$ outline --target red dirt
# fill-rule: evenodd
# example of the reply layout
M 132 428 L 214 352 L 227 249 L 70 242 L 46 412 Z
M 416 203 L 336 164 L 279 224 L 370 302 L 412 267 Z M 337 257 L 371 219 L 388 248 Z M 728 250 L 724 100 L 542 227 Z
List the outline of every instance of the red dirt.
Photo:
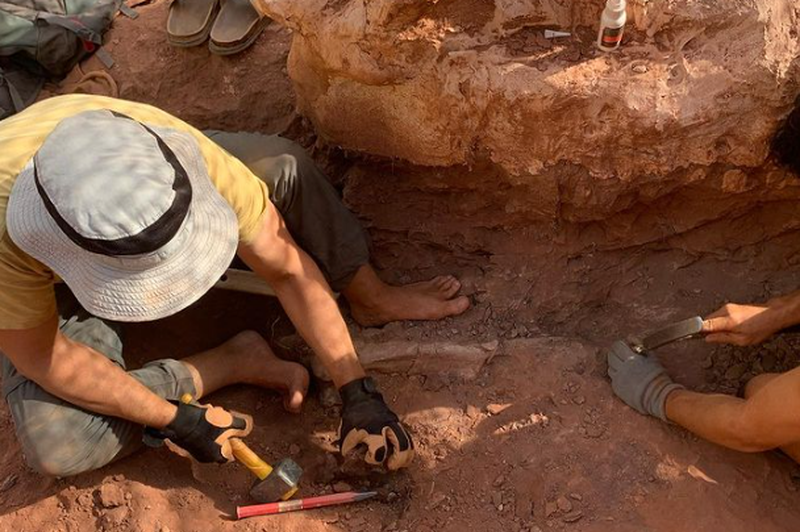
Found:
M 79 532 L 98 530 L 157 532 L 369 530 L 429 532 L 434 530 L 527 531 L 782 531 L 796 529 L 798 480 L 794 464 L 774 453 L 747 455 L 709 445 L 679 429 L 640 416 L 614 399 L 605 376 L 602 348 L 616 338 L 683 317 L 713 310 L 726 300 L 756 301 L 797 287 L 791 274 L 800 252 L 792 204 L 787 200 L 739 205 L 716 211 L 706 203 L 692 204 L 692 190 L 679 191 L 649 206 L 635 206 L 604 222 L 573 220 L 558 228 L 542 227 L 509 209 L 515 192 L 492 190 L 490 176 L 476 168 L 458 184 L 443 172 L 347 160 L 341 153 L 316 150 L 316 156 L 345 187 L 347 199 L 372 231 L 376 262 L 395 280 L 409 280 L 452 271 L 462 276 L 476 306 L 464 316 L 433 324 L 407 323 L 371 332 L 372 340 L 500 341 L 500 353 L 473 382 L 458 382 L 441 375 L 378 377 L 385 394 L 415 433 L 419 458 L 409 471 L 395 475 L 367 471 L 330 453 L 339 414 L 310 397 L 302 416 L 286 415 L 277 396 L 248 387 L 225 390 L 210 398 L 215 403 L 254 414 L 257 427 L 249 443 L 270 461 L 290 453 L 307 470 L 301 492 L 306 495 L 330 492 L 335 481 L 379 489 L 380 499 L 359 505 L 236 522 L 230 519 L 236 504 L 246 503 L 250 474 L 237 465 L 202 468 L 195 479 L 188 462 L 164 450 L 148 450 L 93 473 L 66 480 L 48 480 L 25 468 L 6 406 L 0 410 L 0 530 Z M 213 57 L 204 49 L 176 50 L 165 44 L 166 2 L 141 7 L 137 21 L 120 18 L 109 36 L 109 49 L 117 63 L 112 70 L 122 97 L 153 103 L 201 127 L 278 132 L 290 126 L 289 134 L 311 146 L 314 137 L 293 114 L 293 93 L 284 69 L 290 36 L 273 25 L 248 53 L 229 59 Z M 180 357 L 214 345 L 248 327 L 274 340 L 292 332 L 275 301 L 214 291 L 187 311 L 162 322 L 127 327 L 126 357 L 132 367 L 164 355 Z M 690 386 L 733 390 L 749 371 L 795 364 L 798 346 L 791 336 L 752 350 L 712 349 L 699 342 L 665 350 L 663 358 L 675 377 Z M 659 221 L 681 219 L 703 207 L 717 214 L 669 237 L 659 233 Z M 655 208 L 664 217 L 647 218 Z

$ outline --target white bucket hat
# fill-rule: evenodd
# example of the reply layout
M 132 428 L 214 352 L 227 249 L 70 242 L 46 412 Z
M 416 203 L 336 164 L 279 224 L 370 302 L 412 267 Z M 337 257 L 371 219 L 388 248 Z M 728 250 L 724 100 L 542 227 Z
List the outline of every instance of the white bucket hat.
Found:
M 61 121 L 15 181 L 11 192 L 6 217 L 8 231 L 16 246 L 51 269 L 66 282 L 84 308 L 96 316 L 112 320 L 133 322 L 156 320 L 176 313 L 199 299 L 221 278 L 234 256 L 238 242 L 238 218 L 210 180 L 198 144 L 189 134 L 147 125 L 109 110 L 87 111 Z

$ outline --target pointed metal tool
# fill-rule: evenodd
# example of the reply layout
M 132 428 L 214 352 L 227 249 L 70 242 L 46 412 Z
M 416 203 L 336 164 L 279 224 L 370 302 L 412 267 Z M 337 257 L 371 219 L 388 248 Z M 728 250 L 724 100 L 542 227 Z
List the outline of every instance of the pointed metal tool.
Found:
M 572 33 L 568 32 L 551 30 L 544 30 L 544 37 L 548 39 L 561 38 L 566 37 L 570 37 Z

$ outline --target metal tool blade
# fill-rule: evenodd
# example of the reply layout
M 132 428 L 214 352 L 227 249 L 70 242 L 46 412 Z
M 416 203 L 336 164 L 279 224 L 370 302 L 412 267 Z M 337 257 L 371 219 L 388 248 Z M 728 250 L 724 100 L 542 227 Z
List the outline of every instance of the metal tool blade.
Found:
M 645 335 L 641 340 L 635 340 L 631 343 L 631 347 L 638 352 L 650 351 L 679 340 L 690 338 L 700 334 L 703 329 L 703 319 L 697 316 L 673 324 Z

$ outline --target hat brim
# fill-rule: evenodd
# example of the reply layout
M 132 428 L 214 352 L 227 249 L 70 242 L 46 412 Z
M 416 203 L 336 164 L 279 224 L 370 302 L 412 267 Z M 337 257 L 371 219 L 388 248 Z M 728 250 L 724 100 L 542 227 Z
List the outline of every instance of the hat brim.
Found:
M 69 287 L 83 307 L 93 315 L 114 321 L 133 322 L 153 321 L 175 314 L 198 300 L 219 280 L 231 263 L 238 245 L 238 223 L 235 213 L 210 180 L 198 145 L 191 135 L 168 129 L 148 126 L 164 140 L 187 172 L 193 189 L 192 199 L 186 219 L 175 238 L 181 242 L 166 254 L 160 250 L 147 255 L 121 258 L 100 255 L 83 249 L 66 236 L 49 214 L 36 188 L 32 162 L 27 165 L 14 184 L 7 208 L 7 228 L 12 239 L 19 248 L 54 271 Z

